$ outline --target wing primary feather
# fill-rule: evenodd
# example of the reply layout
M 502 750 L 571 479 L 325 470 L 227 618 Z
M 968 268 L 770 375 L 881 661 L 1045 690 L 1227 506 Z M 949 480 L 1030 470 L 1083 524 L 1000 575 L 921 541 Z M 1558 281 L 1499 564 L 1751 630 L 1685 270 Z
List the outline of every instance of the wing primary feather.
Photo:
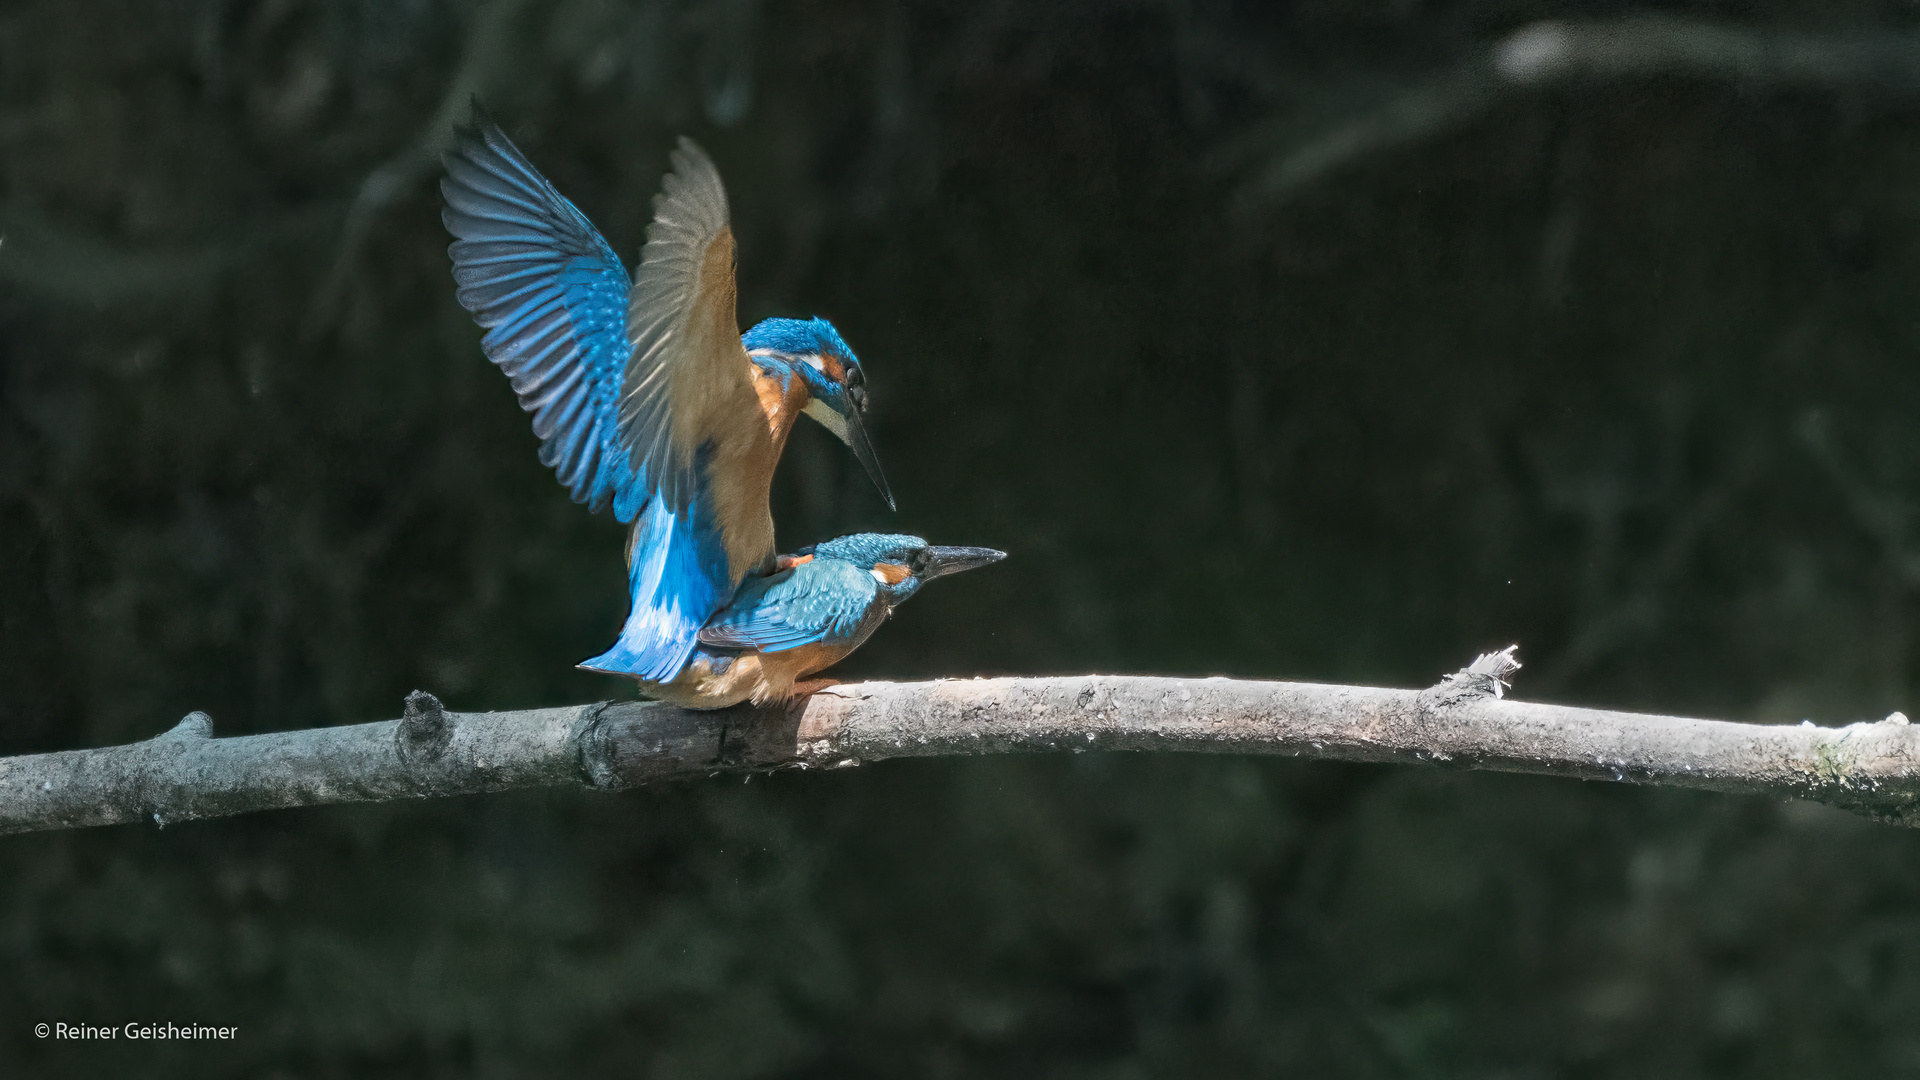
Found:
M 651 477 L 671 506 L 682 509 L 694 489 L 694 453 L 724 424 L 756 408 L 734 310 L 729 203 L 718 171 L 700 147 L 684 137 L 670 155 L 671 170 L 662 182 L 628 302 L 627 331 L 631 352 L 619 400 L 620 429 L 637 469 Z M 708 261 L 717 249 L 726 256 L 724 280 L 716 279 Z
M 623 327 L 631 278 L 605 241 L 572 203 L 559 194 L 477 104 L 473 124 L 456 132 L 453 147 L 444 155 L 443 220 L 455 239 L 449 248 L 458 298 L 484 330 L 482 349 L 506 374 L 542 443 L 541 455 L 576 501 L 599 507 L 611 504 L 622 521 L 631 521 L 646 502 L 647 492 L 625 490 L 639 479 L 630 469 L 605 466 L 609 459 L 624 457 L 616 402 L 630 350 Z

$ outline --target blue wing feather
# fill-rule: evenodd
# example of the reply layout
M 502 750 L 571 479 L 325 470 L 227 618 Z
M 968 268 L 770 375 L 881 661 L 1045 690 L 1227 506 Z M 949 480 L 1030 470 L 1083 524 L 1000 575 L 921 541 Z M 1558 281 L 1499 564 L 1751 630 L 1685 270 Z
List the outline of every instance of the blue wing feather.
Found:
M 573 204 L 558 193 L 491 122 L 479 117 L 476 130 L 462 132 L 445 160 L 443 221 L 456 240 L 450 247 L 459 301 L 488 332 L 481 341 L 487 356 L 505 371 L 524 409 L 534 414 L 534 431 L 543 441 L 540 455 L 574 499 L 597 511 L 611 505 L 618 521 L 633 521 L 652 492 L 619 438 L 618 399 L 631 351 L 624 328 L 631 280 L 617 256 Z
M 868 573 L 845 561 L 816 559 L 789 572 L 751 580 L 743 585 L 733 603 L 717 614 L 698 634 L 701 644 L 730 648 L 754 648 L 764 652 L 776 652 L 854 636 L 877 611 L 879 596 L 878 585 Z

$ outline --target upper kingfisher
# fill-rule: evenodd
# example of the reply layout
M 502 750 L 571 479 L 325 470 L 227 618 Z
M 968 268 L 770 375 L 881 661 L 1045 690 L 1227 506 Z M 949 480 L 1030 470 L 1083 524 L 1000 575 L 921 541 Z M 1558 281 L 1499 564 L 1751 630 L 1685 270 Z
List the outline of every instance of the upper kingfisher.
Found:
M 678 676 L 696 647 L 700 630 L 750 576 L 774 570 L 775 545 L 769 498 L 773 472 L 796 417 L 811 415 L 849 445 L 891 507 L 893 501 L 864 428 L 865 374 L 842 337 L 824 320 L 768 319 L 741 336 L 736 317 L 735 247 L 724 184 L 710 159 L 686 137 L 672 153 L 634 278 L 587 218 L 546 180 L 476 104 L 473 127 L 457 131 L 441 184 L 458 300 L 484 329 L 483 350 L 507 374 L 542 443 L 539 456 L 578 501 L 633 525 L 627 548 L 632 609 L 615 645 L 579 666 L 664 683 Z
M 673 681 L 645 686 L 648 695 L 688 708 L 717 709 L 746 701 L 761 705 L 784 702 L 796 694 L 799 679 L 832 665 L 859 647 L 896 608 L 934 578 L 999 562 L 1006 554 L 986 547 L 933 547 L 917 536 L 890 534 L 854 534 L 779 556 L 774 573 L 748 579 L 732 602 L 714 616 L 698 634 L 699 645 L 690 661 Z

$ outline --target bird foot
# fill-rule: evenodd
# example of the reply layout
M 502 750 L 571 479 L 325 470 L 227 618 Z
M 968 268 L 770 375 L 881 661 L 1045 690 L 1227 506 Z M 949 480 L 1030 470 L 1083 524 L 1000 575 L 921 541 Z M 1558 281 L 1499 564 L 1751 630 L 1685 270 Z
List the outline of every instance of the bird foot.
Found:
M 798 697 L 805 697 L 819 692 L 831 686 L 838 684 L 839 680 L 828 678 L 819 678 L 796 682 L 793 687 L 793 696 Z

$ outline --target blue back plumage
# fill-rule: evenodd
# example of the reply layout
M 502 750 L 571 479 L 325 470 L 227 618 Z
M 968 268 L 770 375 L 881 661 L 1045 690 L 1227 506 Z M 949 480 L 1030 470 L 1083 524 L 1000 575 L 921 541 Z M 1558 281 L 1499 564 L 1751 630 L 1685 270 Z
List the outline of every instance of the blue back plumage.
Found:
M 884 586 L 871 573 L 878 563 L 906 563 L 928 548 L 925 540 L 908 534 L 852 534 L 801 549 L 799 553 L 813 559 L 788 571 L 744 583 L 733 601 L 700 631 L 701 644 L 726 648 L 751 648 L 774 653 L 815 643 L 864 639 L 892 607 L 919 588 L 914 578 Z
M 733 601 L 700 632 L 700 643 L 723 648 L 752 648 L 768 653 L 862 635 L 886 612 L 878 584 L 866 569 L 839 558 L 819 558 L 783 573 L 747 581 Z
M 661 497 L 650 501 L 637 524 L 629 568 L 629 584 L 633 605 L 619 638 L 608 651 L 579 665 L 585 668 L 627 674 L 650 681 L 668 682 L 680 672 L 696 647 L 702 624 L 727 602 L 731 583 L 711 571 L 714 566 L 726 566 L 719 533 L 706 519 L 709 502 L 697 496 L 678 513 Z

